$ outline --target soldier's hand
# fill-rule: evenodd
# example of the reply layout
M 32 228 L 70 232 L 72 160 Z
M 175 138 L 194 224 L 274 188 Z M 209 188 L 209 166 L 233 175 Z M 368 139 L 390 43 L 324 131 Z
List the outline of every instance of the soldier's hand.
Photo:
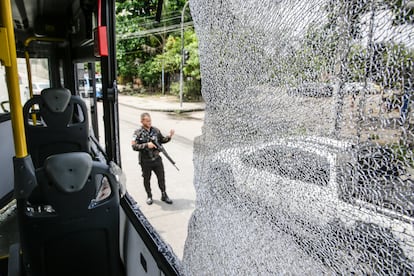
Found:
M 150 142 L 148 142 L 147 145 L 149 149 L 157 148 L 157 147 L 154 143 Z
M 172 138 L 173 134 L 174 136 L 175 130 L 173 129 L 171 129 L 169 135 L 170 138 Z

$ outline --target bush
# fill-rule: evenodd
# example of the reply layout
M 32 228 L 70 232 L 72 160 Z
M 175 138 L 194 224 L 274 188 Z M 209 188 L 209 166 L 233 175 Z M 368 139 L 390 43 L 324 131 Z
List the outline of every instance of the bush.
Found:
M 188 101 L 196 101 L 201 100 L 201 81 L 192 79 L 193 80 L 188 80 L 184 81 L 183 90 L 183 100 Z M 170 92 L 175 95 L 179 96 L 180 90 L 180 83 L 178 82 L 173 82 L 170 87 Z

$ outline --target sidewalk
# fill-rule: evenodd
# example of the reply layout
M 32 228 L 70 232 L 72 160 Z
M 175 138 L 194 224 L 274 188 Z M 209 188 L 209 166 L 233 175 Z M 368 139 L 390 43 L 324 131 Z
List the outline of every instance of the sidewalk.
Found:
M 183 102 L 181 107 L 179 100 L 176 96 L 167 95 L 163 96 L 135 96 L 125 95 L 119 94 L 118 99 L 119 104 L 122 105 L 142 110 L 149 111 L 174 112 L 178 113 L 189 112 L 204 111 L 205 107 L 205 102 Z
M 137 202 L 140 209 L 151 224 L 161 236 L 163 240 L 169 244 L 179 259 L 183 258 L 185 241 L 187 237 L 188 222 L 195 207 L 194 169 L 193 158 L 193 142 L 196 137 L 202 134 L 202 128 L 204 117 L 204 103 L 183 103 L 182 110 L 176 96 L 134 96 L 118 95 L 120 121 L 119 128 L 122 162 L 122 169 L 126 175 L 128 192 Z M 168 195 L 175 202 L 171 205 L 166 204 L 160 200 L 161 196 L 156 177 L 151 177 L 151 184 L 154 203 L 150 205 L 145 204 L 146 194 L 142 181 L 141 171 L 137 161 L 137 153 L 130 148 L 131 135 L 140 124 L 139 114 L 146 111 L 150 112 L 154 123 L 163 133 L 167 133 L 171 129 L 175 129 L 174 140 L 166 145 L 167 151 L 179 167 L 179 171 L 164 158 L 164 165 Z M 97 105 L 102 109 L 102 104 Z

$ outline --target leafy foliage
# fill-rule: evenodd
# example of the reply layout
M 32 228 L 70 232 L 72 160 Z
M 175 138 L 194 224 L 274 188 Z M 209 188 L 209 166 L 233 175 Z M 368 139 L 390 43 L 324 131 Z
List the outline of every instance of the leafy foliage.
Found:
M 163 69 L 166 76 L 167 85 L 172 82 L 167 80 L 177 79 L 180 70 L 181 54 L 181 39 L 180 32 L 174 32 L 170 33 L 159 31 L 160 32 L 153 31 L 170 25 L 179 26 L 181 19 L 181 11 L 186 1 L 184 0 L 172 0 L 164 1 L 163 14 L 160 22 L 155 22 L 155 17 L 157 6 L 157 1 L 149 1 L 127 0 L 125 1 L 118 1 L 116 5 L 117 19 L 117 33 L 118 37 L 117 46 L 118 73 L 122 82 L 132 82 L 134 78 L 139 78 L 143 85 L 153 90 L 159 89 L 160 85 L 161 76 Z M 190 52 L 190 57 L 184 68 L 184 74 L 186 78 L 200 82 L 201 78 L 200 73 L 198 55 L 198 44 L 194 29 L 186 29 L 184 36 L 184 41 L 185 49 Z M 188 9 L 185 21 L 192 20 L 188 16 Z M 200 94 L 199 84 L 196 93 Z
M 324 25 L 316 26 L 310 25 L 306 32 L 302 44 L 289 52 L 290 60 L 287 72 L 296 80 L 300 82 L 328 82 L 332 80 L 328 77 L 337 74 L 337 62 L 342 61 L 341 74 L 344 82 L 362 82 L 367 78 L 385 88 L 392 88 L 401 89 L 403 85 L 407 85 L 407 80 L 412 80 L 412 73 L 414 66 L 414 51 L 402 43 L 388 42 L 377 42 L 367 45 L 361 42 L 361 20 L 364 14 L 370 13 L 371 2 L 366 0 L 354 0 L 350 1 L 338 0 L 332 0 L 327 10 L 329 21 Z M 392 12 L 394 24 L 402 25 L 401 19 L 405 24 L 411 24 L 412 12 L 401 7 L 401 1 L 393 1 L 387 0 L 380 3 L 381 8 Z M 351 41 L 351 45 L 340 45 L 344 38 Z M 347 48 L 346 55 L 338 56 L 342 48 Z M 334 9 L 338 6 L 344 7 L 341 9 Z
M 406 2 L 408 2 L 409 1 L 395 0 L 383 0 L 384 3 L 389 7 L 393 14 L 393 24 L 396 25 L 409 24 L 413 24 L 414 22 L 414 9 L 408 7 Z

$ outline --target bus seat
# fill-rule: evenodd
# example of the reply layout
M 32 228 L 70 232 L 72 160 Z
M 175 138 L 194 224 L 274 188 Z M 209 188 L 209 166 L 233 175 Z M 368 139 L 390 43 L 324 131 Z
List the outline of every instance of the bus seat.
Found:
M 93 161 L 90 155 L 84 152 L 72 152 L 49 156 L 44 162 L 44 166 L 36 170 L 37 186 L 27 198 L 18 199 L 18 211 L 21 228 L 21 245 L 23 256 L 23 263 L 28 275 L 114 275 L 122 275 L 119 247 L 119 201 L 118 184 L 108 165 L 104 163 Z
M 67 88 L 49 88 L 42 90 L 41 95 L 37 95 L 27 101 L 23 108 L 24 121 L 27 141 L 28 150 L 32 158 L 35 168 L 41 167 L 45 159 L 49 156 L 53 154 L 82 151 L 83 152 L 89 152 L 89 129 L 88 114 L 86 105 L 82 99 L 78 96 L 73 96 Z

